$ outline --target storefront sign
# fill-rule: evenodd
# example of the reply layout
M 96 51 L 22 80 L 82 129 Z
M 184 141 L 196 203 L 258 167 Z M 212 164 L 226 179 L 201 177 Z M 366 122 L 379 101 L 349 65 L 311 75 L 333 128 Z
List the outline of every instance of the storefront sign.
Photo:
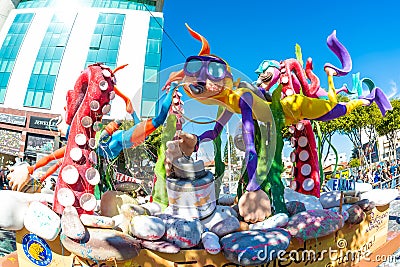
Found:
M 20 149 L 21 144 L 22 136 L 20 132 L 9 131 L 4 129 L 0 129 L 0 153 L 8 154 L 9 155 L 18 156 Z
M 53 151 L 54 145 L 54 139 L 52 138 L 36 136 L 32 135 L 28 135 L 27 138 L 27 143 L 26 150 L 28 150 L 38 152 L 45 152 L 49 153 Z
M 11 114 L 0 113 L 0 122 L 3 123 L 11 124 L 16 125 L 25 126 L 26 121 L 26 117 L 24 116 L 13 115 Z
M 57 126 L 57 119 L 55 118 L 45 118 L 41 117 L 31 116 L 30 118 L 29 127 L 32 128 L 45 130 L 52 131 L 58 131 Z

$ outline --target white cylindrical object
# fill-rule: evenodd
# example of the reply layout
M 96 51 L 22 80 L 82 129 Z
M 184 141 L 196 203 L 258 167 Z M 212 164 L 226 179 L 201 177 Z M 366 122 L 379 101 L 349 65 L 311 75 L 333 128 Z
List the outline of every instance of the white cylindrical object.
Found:
M 304 180 L 302 184 L 302 186 L 305 191 L 309 191 L 313 190 L 313 189 L 315 185 L 314 180 L 310 178 L 308 178 Z
M 221 251 L 221 247 L 219 243 L 219 238 L 215 233 L 211 232 L 204 232 L 202 235 L 202 242 L 204 247 L 207 252 L 214 255 L 219 253 Z
M 109 104 L 107 104 L 103 106 L 102 110 L 102 114 L 105 115 L 109 113 L 111 109 L 111 105 Z
M 304 162 L 308 160 L 309 158 L 309 154 L 307 150 L 302 150 L 299 154 L 299 159 Z
M 94 195 L 90 193 L 86 193 L 82 194 L 79 200 L 79 201 L 81 208 L 87 211 L 93 211 L 96 207 L 97 203 L 96 199 Z
M 296 125 L 296 129 L 299 131 L 305 130 L 304 129 L 304 124 L 302 122 L 298 122 Z
M 68 165 L 64 167 L 61 173 L 63 181 L 68 184 L 75 184 L 77 181 L 79 177 L 79 175 L 78 171 L 75 167 L 71 165 Z
M 113 100 L 114 99 L 116 94 L 115 93 L 114 91 L 111 91 L 109 95 L 110 100 Z
M 107 81 L 103 80 L 99 82 L 99 87 L 101 91 L 106 91 L 108 89 L 108 85 Z M 104 69 L 103 72 L 104 74 Z
M 89 160 L 92 164 L 97 165 L 98 161 L 97 160 L 97 155 L 95 151 L 91 151 L 88 156 Z
M 92 185 L 97 185 L 100 181 L 100 175 L 97 169 L 91 167 L 86 170 L 85 175 L 86 180 Z
M 93 111 L 97 111 L 100 107 L 100 105 L 98 101 L 96 100 L 92 100 L 90 103 L 90 109 Z
M 291 89 L 287 89 L 286 91 L 286 95 L 289 96 L 293 95 L 294 93 L 295 92 Z
M 86 128 L 92 127 L 91 126 L 93 122 L 92 118 L 88 116 L 84 116 L 81 120 L 81 125 Z
M 103 76 L 107 78 L 111 77 L 111 75 L 110 71 L 109 71 L 106 69 L 102 70 L 102 72 Z
M 79 161 L 82 157 L 83 153 L 82 155 L 82 151 L 79 147 L 75 147 L 70 150 L 70 155 L 71 159 L 75 161 Z
M 75 138 L 75 143 L 80 146 L 85 145 L 87 140 L 86 136 L 84 134 L 80 133 L 76 135 Z
M 294 166 L 293 165 L 291 172 L 291 176 L 294 177 L 297 175 L 296 171 L 296 167 Z
M 207 171 L 207 175 L 201 178 L 193 179 L 176 179 L 167 177 L 166 181 L 168 198 L 176 201 L 170 201 L 170 206 L 173 210 L 175 215 L 187 219 L 192 219 L 196 218 L 201 219 L 205 218 L 214 212 L 216 205 L 215 187 L 214 178 L 211 172 Z
M 88 144 L 91 149 L 95 149 L 96 147 L 96 142 L 95 138 L 89 138 L 88 143 Z
M 60 205 L 65 206 L 63 207 L 71 206 L 73 205 L 75 201 L 75 197 L 73 191 L 68 188 L 60 188 L 58 191 L 57 195 L 57 199 Z
M 304 147 L 307 146 L 308 142 L 307 137 L 305 136 L 300 136 L 298 140 L 298 144 L 300 147 Z
M 296 146 L 296 140 L 293 136 L 290 140 L 291 146 L 294 147 Z
M 311 165 L 309 164 L 304 164 L 301 168 L 301 173 L 303 176 L 307 176 L 311 174 Z
M 296 162 L 296 155 L 295 151 L 292 151 L 290 155 L 290 160 L 292 163 Z

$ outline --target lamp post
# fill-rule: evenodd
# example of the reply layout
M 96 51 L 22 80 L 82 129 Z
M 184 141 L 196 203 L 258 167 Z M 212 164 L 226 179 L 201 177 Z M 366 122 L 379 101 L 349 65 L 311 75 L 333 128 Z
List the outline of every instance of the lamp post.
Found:
M 229 192 L 230 194 L 231 184 L 231 175 L 232 171 L 231 164 L 231 149 L 229 135 L 229 123 L 226 124 L 227 128 L 227 132 L 226 130 L 227 136 L 227 142 L 228 158 L 228 176 Z

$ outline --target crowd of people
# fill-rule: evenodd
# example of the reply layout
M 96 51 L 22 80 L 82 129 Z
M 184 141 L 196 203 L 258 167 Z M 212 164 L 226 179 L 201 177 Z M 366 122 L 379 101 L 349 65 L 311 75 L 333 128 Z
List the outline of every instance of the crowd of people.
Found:
M 370 166 L 364 169 L 359 169 L 356 177 L 357 181 L 362 182 L 371 183 L 374 187 L 379 188 L 396 188 L 400 186 L 400 158 L 396 161 L 385 161 L 377 164 L 373 166 Z

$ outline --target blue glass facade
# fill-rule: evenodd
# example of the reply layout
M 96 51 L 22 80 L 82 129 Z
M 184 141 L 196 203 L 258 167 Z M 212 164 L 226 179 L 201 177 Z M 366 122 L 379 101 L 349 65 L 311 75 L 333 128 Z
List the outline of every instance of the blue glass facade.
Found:
M 162 29 L 163 22 L 163 18 L 150 17 L 149 29 L 148 32 L 146 52 L 144 72 L 142 92 L 141 113 L 141 117 L 153 117 L 158 109 L 158 102 L 160 89 L 159 86 L 159 74 L 161 59 L 161 46 L 163 30 Z
M 110 8 L 115 8 L 135 10 L 145 10 L 156 11 L 156 1 L 142 0 L 133 1 L 131 0 L 74 0 L 73 3 L 78 3 L 80 6 L 85 7 Z M 68 2 L 65 0 L 22 0 L 18 6 L 18 8 L 35 8 L 52 7 L 56 7 L 62 1 Z
M 101 62 L 107 65 L 112 69 L 116 68 L 117 57 L 125 19 L 125 15 L 121 14 L 107 13 L 100 13 L 98 19 L 91 41 L 86 61 L 85 67 L 89 65 L 97 62 Z
M 74 21 L 80 21 L 85 11 L 59 12 L 59 8 L 49 10 L 50 14 L 40 8 L 57 7 L 66 4 L 66 0 L 22 0 L 18 6 L 16 12 L 30 12 L 17 14 L 0 48 L 0 104 L 9 103 L 10 98 L 5 99 L 8 85 L 15 62 L 28 60 L 26 64 L 33 67 L 23 71 L 24 77 L 13 90 L 18 97 L 18 106 L 43 109 L 52 109 L 57 80 L 71 33 L 79 32 L 78 26 Z M 85 44 L 77 49 L 84 49 L 83 54 L 86 59 L 82 69 L 93 63 L 101 62 L 113 69 L 116 68 L 123 31 L 133 27 L 147 27 L 141 23 L 137 25 L 126 25 L 126 18 L 138 14 L 135 12 L 121 11 L 121 13 L 115 9 L 145 10 L 155 11 L 156 5 L 161 3 L 156 1 L 140 0 L 71 0 L 70 4 L 85 7 L 105 8 L 97 16 L 97 22 L 93 30 L 85 31 L 85 36 L 91 34 L 89 48 Z M 136 68 L 144 68 L 142 90 L 142 97 L 140 101 L 142 117 L 153 117 L 158 109 L 157 103 L 160 93 L 159 78 L 159 72 L 161 60 L 161 50 L 163 18 L 150 17 L 146 47 L 145 62 L 144 66 L 140 65 Z M 39 29 L 40 36 L 32 34 L 32 49 L 27 56 L 26 52 L 30 46 L 29 41 L 25 36 L 35 16 L 35 21 L 41 25 L 35 24 L 35 28 Z M 23 53 L 19 51 L 23 45 L 28 48 Z M 83 63 L 81 56 L 79 56 L 78 65 Z M 38 8 L 38 10 L 26 10 L 29 8 Z M 75 45 L 76 40 L 72 40 L 71 45 Z M 49 16 L 53 15 L 48 26 Z M 46 16 L 41 17 L 42 11 Z M 106 8 L 115 8 L 114 11 Z M 21 53 L 20 60 L 17 58 Z M 145 38 L 141 34 L 140 38 Z M 8 94 L 12 98 L 12 94 Z
M 50 109 L 56 80 L 62 59 L 69 37 L 72 28 L 77 14 L 68 13 L 60 15 L 54 15 L 49 25 L 46 33 L 44 37 L 35 62 L 29 82 L 24 102 L 24 106 L 31 107 Z
M 31 13 L 26 13 L 24 14 L 17 14 L 14 19 L 13 23 L 9 30 L 0 50 L 0 103 L 4 103 L 5 96 L 10 76 L 13 70 L 16 58 L 18 54 L 23 41 L 33 18 L 35 14 Z

